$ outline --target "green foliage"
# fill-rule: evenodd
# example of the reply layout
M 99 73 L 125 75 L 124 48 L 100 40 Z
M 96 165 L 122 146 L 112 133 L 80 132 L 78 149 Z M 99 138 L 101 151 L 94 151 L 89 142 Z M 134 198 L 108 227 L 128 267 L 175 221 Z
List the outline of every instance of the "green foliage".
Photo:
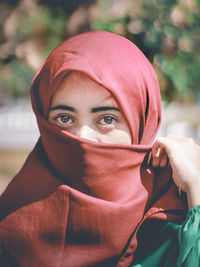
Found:
M 183 100 L 191 99 L 191 95 L 195 99 L 200 90 L 200 56 L 199 52 L 200 36 L 200 2 L 197 0 L 181 0 L 177 1 L 171 0 L 133 0 L 131 6 L 125 14 L 118 20 L 115 14 L 109 18 L 103 16 L 96 21 L 94 28 L 98 30 L 107 30 L 124 35 L 136 44 L 156 67 L 159 74 L 162 95 L 164 100 L 171 101 L 172 99 Z M 103 9 L 105 1 L 108 8 L 112 0 L 108 1 L 104 0 L 100 2 Z M 121 22 L 121 27 L 116 26 Z M 112 7 L 109 12 L 112 13 Z M 164 84 L 161 80 L 165 80 Z
M 66 15 L 64 11 L 58 8 L 52 9 L 38 5 L 37 8 L 33 9 L 30 13 L 26 12 L 20 19 L 17 26 L 16 32 L 14 37 L 16 42 L 20 42 L 24 40 L 37 39 L 42 39 L 44 43 L 44 47 L 43 56 L 44 58 L 48 55 L 51 50 L 61 42 L 62 42 L 66 24 Z
M 1 63 L 0 66 L 0 74 L 1 86 L 6 89 L 6 91 L 15 97 L 23 96 L 23 97 L 27 95 L 27 90 L 29 91 L 30 86 L 32 79 L 34 75 L 34 71 L 32 70 L 25 64 L 21 61 L 14 59 L 14 60 L 7 64 L 6 69 Z
M 167 101 L 176 100 L 186 101 L 192 98 L 196 101 L 200 93 L 200 0 L 125 0 L 96 0 L 97 15 L 91 16 L 91 28 L 95 30 L 104 30 L 117 33 L 123 35 L 132 41 L 140 48 L 153 64 L 158 75 L 163 99 Z M 41 1 L 30 9 L 26 8 L 20 8 L 20 15 L 13 26 L 14 30 L 14 35 L 9 39 L 9 43 L 11 50 L 0 63 L 0 90 L 5 90 L 14 96 L 24 95 L 29 93 L 30 84 L 34 73 L 36 69 L 31 69 L 30 59 L 28 64 L 27 58 L 23 57 L 23 48 L 21 55 L 17 54 L 19 45 L 29 43 L 36 45 L 36 52 L 41 61 L 49 54 L 51 50 L 66 38 L 67 34 L 66 30 L 67 18 L 72 2 L 61 0 L 57 2 L 55 1 Z M 4 23 L 12 12 L 19 11 L 18 1 L 1 1 L 0 7 L 3 11 L 0 17 L 0 29 L 4 30 Z M 75 4 L 76 8 L 81 4 L 89 0 L 77 0 Z M 0 38 L 1 43 L 5 42 L 6 38 L 2 34 Z M 65 9 L 60 7 L 65 5 Z
M 12 26 L 16 28 L 14 34 L 11 38 L 10 41 L 15 48 L 14 52 L 16 52 L 19 45 L 25 45 L 24 48 L 28 46 L 27 42 L 34 43 L 37 47 L 37 57 L 41 59 L 41 63 L 54 48 L 64 39 L 66 24 L 66 14 L 62 9 L 58 8 L 51 9 L 41 5 L 37 5 L 31 10 L 20 10 L 20 16 L 18 16 L 17 23 Z M 5 59 L 0 62 L 0 90 L 4 90 L 13 97 L 28 96 L 31 82 L 33 77 L 36 70 L 31 68 L 31 64 L 27 64 L 27 60 L 23 57 L 23 49 L 22 47 L 21 58 L 18 58 L 18 56 L 12 52 Z M 25 50 L 24 53 L 28 53 Z M 1 24 L 2 28 L 4 26 Z M 31 49 L 31 45 L 29 49 Z

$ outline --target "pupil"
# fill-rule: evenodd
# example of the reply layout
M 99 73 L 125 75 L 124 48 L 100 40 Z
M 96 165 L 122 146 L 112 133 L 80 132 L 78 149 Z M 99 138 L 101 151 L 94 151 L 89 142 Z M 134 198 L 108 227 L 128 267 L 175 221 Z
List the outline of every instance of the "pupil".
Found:
M 111 124 L 113 122 L 113 118 L 111 117 L 105 117 L 104 121 L 105 121 L 106 124 Z
M 69 121 L 69 117 L 67 116 L 61 116 L 61 120 L 63 123 L 67 123 Z

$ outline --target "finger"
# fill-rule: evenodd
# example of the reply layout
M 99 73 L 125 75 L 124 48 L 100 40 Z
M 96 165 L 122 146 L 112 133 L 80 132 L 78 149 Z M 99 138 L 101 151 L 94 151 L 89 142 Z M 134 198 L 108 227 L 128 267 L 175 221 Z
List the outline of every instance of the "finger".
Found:
M 153 167 L 157 167 L 160 166 L 160 163 L 164 154 L 165 153 L 163 148 L 161 147 L 157 147 L 152 154 L 152 165 Z
M 163 153 L 160 161 L 160 167 L 163 168 L 167 166 L 169 162 L 169 161 L 168 157 L 166 153 L 167 152 Z
M 167 140 L 168 142 L 167 138 L 163 137 L 159 137 L 155 142 L 152 147 L 152 153 L 155 157 L 156 155 L 156 154 L 159 148 L 166 148 Z
M 157 167 L 159 164 L 160 158 L 159 160 L 160 154 L 160 148 L 161 147 L 157 146 L 157 143 L 153 145 L 152 150 L 152 166 Z
M 153 145 L 152 148 L 152 152 L 153 156 L 155 156 L 157 152 L 158 148 L 163 148 L 161 149 L 165 151 L 164 152 L 169 156 L 170 152 L 170 148 L 171 150 L 173 146 L 173 141 L 171 140 L 167 137 L 159 137 Z

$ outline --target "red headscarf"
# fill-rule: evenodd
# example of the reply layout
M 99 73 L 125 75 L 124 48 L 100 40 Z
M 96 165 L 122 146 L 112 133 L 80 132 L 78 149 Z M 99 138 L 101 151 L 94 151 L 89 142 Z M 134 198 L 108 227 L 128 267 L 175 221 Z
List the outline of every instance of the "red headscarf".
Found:
M 78 35 L 67 40 L 57 47 L 46 60 L 34 78 L 31 90 L 33 108 L 37 118 L 41 136 L 36 146 L 28 158 L 22 169 L 10 184 L 0 199 L 0 213 L 2 220 L 0 227 L 1 253 L 3 262 L 13 264 L 17 262 L 20 266 L 117 266 L 127 266 L 132 262 L 137 244 L 136 234 L 139 227 L 144 220 L 151 218 L 178 221 L 184 213 L 184 205 L 178 197 L 177 189 L 170 177 L 168 169 L 155 171 L 148 166 L 149 151 L 158 131 L 161 118 L 161 105 L 159 88 L 156 76 L 151 65 L 141 51 L 131 42 L 120 36 L 106 32 L 97 31 Z M 128 123 L 134 144 L 128 146 L 108 144 L 89 141 L 72 135 L 51 124 L 47 119 L 51 98 L 63 78 L 72 70 L 80 71 L 111 92 L 118 103 Z

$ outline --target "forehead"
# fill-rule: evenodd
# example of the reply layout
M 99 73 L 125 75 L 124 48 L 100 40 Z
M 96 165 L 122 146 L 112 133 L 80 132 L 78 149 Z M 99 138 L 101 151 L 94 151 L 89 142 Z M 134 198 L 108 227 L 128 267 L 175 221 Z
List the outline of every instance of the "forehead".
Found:
M 52 103 L 63 103 L 63 105 L 66 101 L 69 105 L 71 101 L 74 105 L 76 103 L 80 103 L 84 104 L 86 102 L 93 103 L 97 105 L 103 102 L 105 102 L 116 106 L 117 104 L 115 100 L 109 91 L 105 88 L 93 80 L 91 79 L 86 75 L 80 72 L 76 71 L 72 71 L 71 73 L 64 78 L 56 90 L 54 94 L 52 99 Z

